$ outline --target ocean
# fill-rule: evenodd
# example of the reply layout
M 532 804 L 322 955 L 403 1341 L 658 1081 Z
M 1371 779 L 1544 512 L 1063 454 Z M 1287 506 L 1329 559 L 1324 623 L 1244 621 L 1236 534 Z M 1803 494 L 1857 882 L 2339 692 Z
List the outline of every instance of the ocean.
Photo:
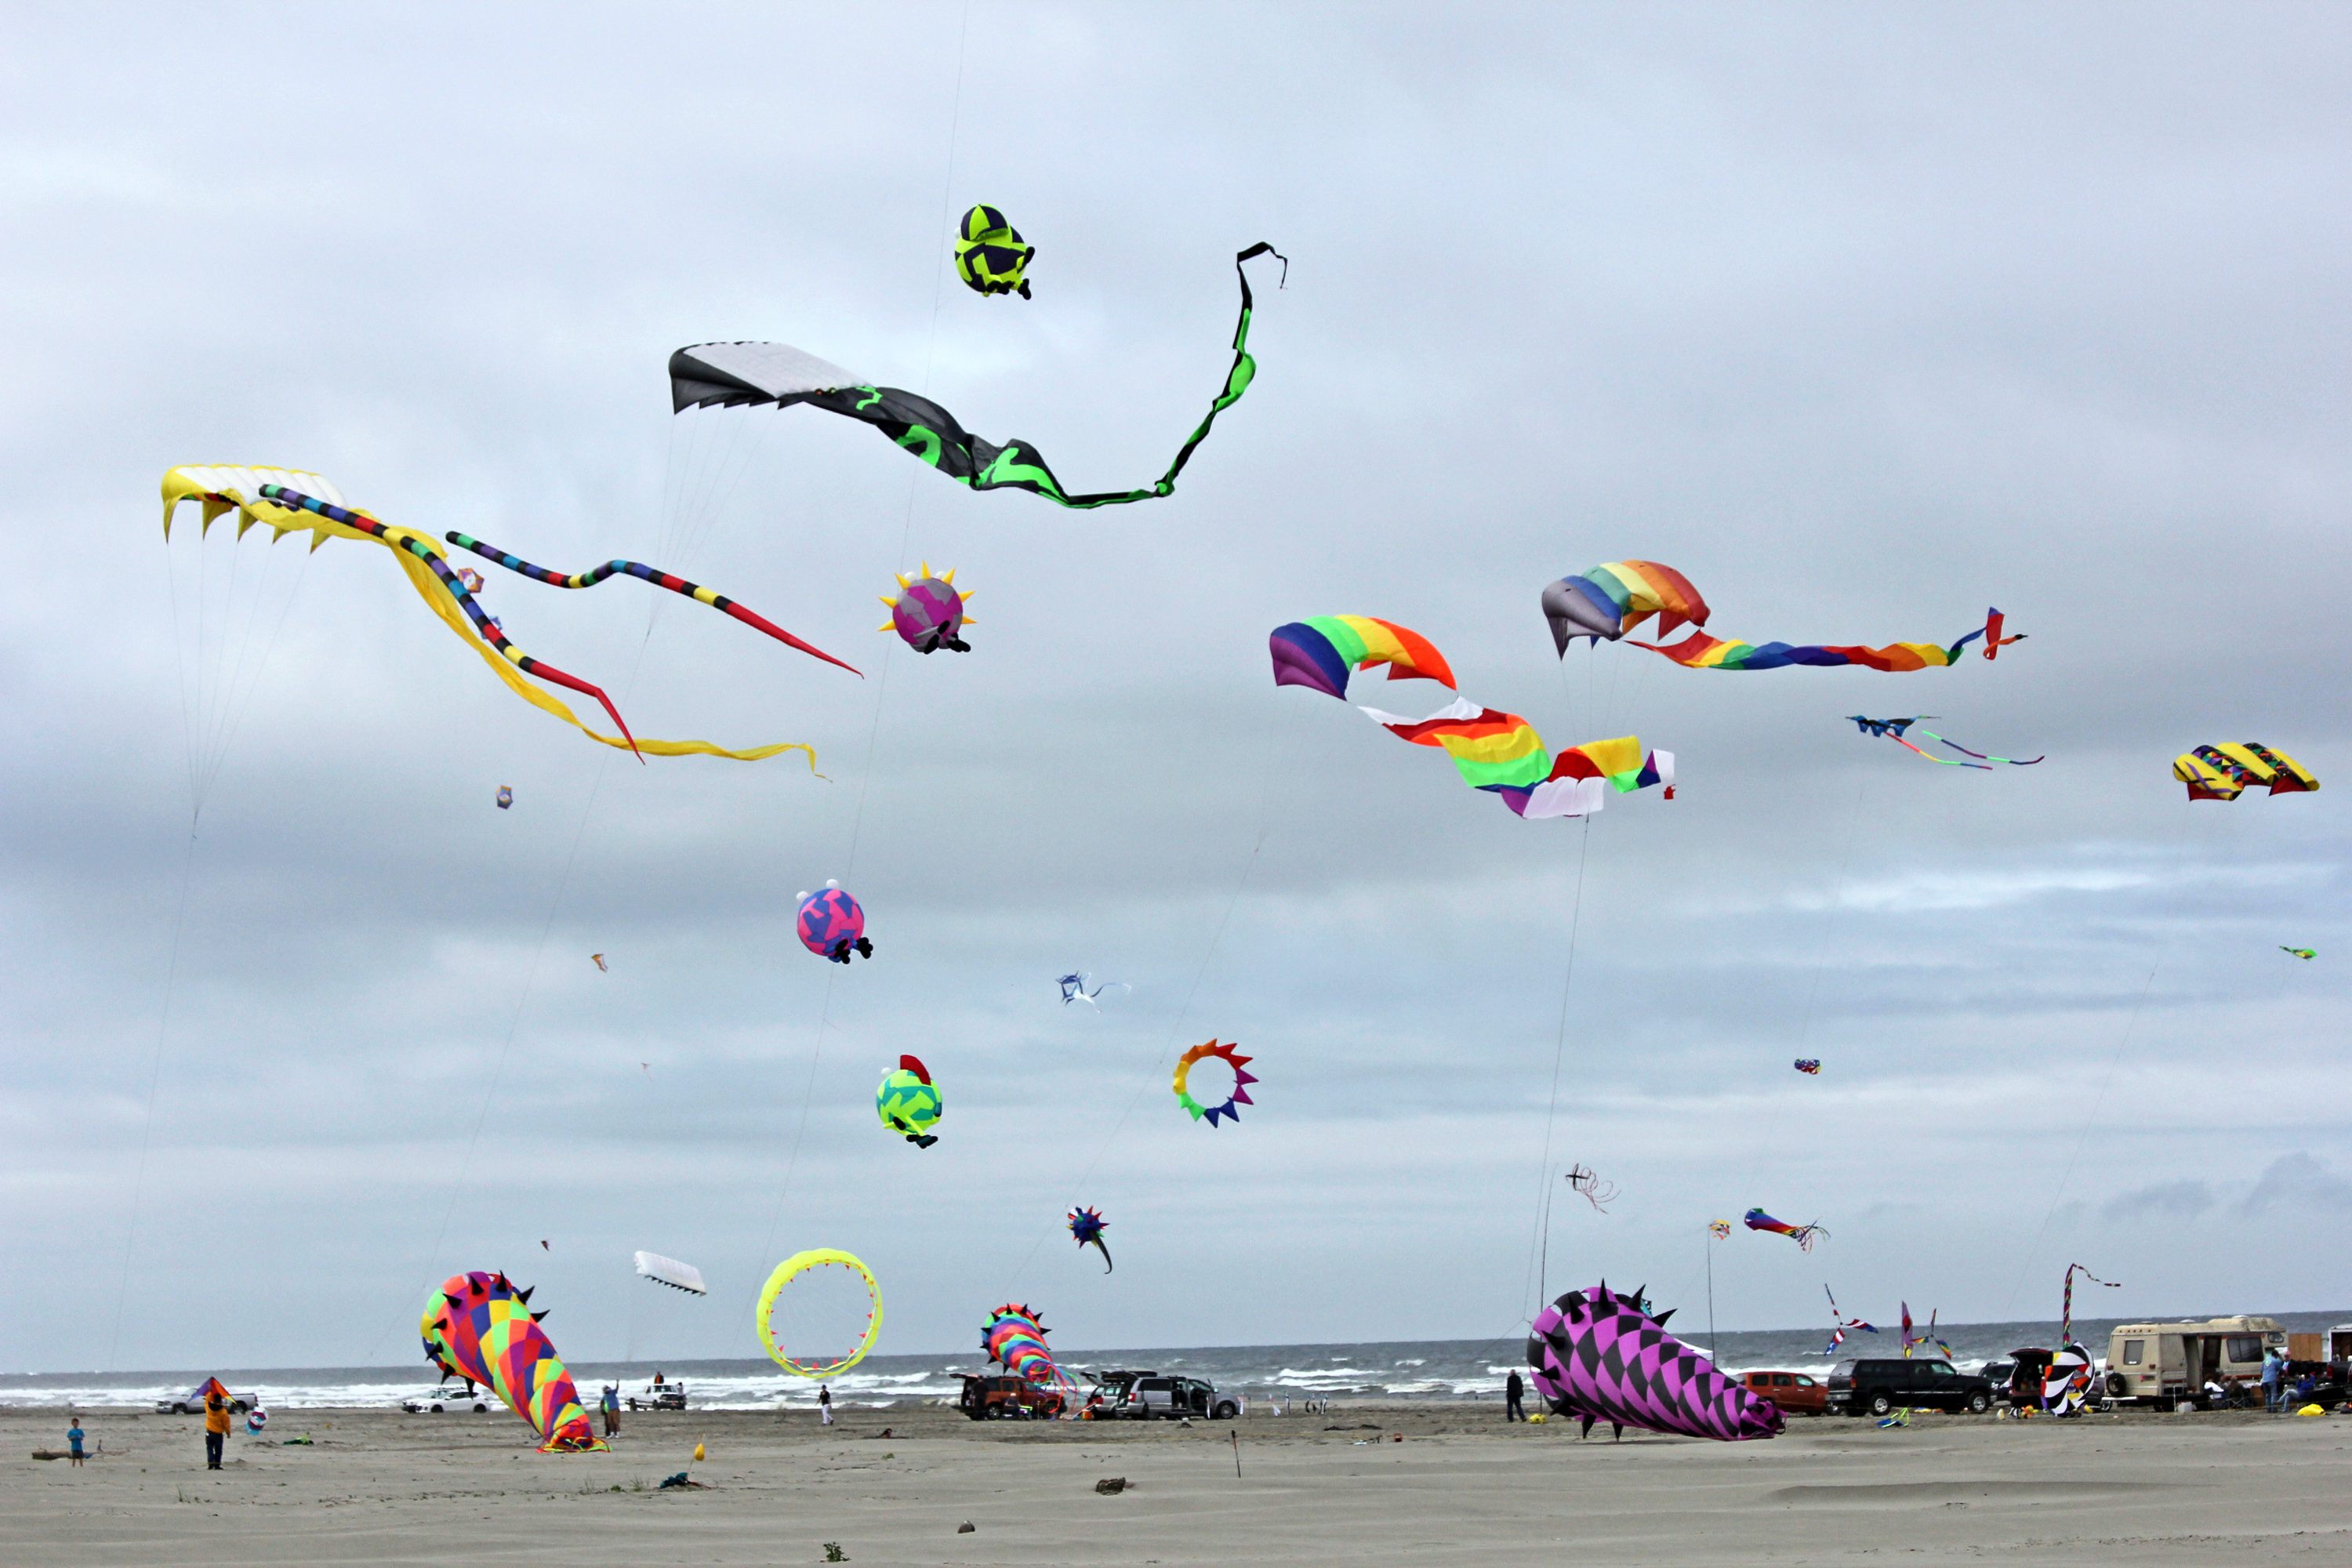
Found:
M 1359 1343 L 1069 1351 L 1062 1364 L 1083 1384 L 1087 1372 L 1127 1367 L 1197 1377 L 1252 1399 L 1357 1402 L 1499 1400 L 1507 1375 L 1524 1364 L 1523 1340 L 1510 1339 Z M 266 1408 L 390 1407 L 431 1393 L 435 1385 L 406 1365 L 350 1368 L 242 1369 L 0 1374 L 0 1405 L 53 1407 L 152 1406 L 158 1400 L 181 1397 L 215 1374 L 236 1394 L 258 1393 Z M 654 1363 L 571 1362 L 571 1369 L 587 1400 L 604 1384 L 619 1383 L 625 1394 L 640 1394 L 657 1371 L 687 1384 L 690 1407 L 744 1409 L 811 1406 L 818 1384 L 783 1374 L 770 1362 L 748 1359 Z M 961 1373 L 990 1371 L 978 1350 L 962 1353 L 875 1355 L 828 1383 L 837 1403 L 872 1407 L 955 1399 Z M 1730 1373 L 1766 1368 L 1824 1374 L 1835 1360 L 1858 1354 L 1901 1354 L 1896 1324 L 1881 1324 L 1876 1334 L 1850 1330 L 1846 1345 L 1832 1355 L 1826 1328 L 1722 1333 L 1710 1351 L 1717 1364 Z M 2054 1321 L 1940 1326 L 1956 1366 L 1966 1373 L 2021 1347 L 2055 1345 L 2060 1325 Z M 2310 1332 L 2352 1321 L 2352 1310 L 2273 1315 L 2290 1332 Z M 2096 1355 L 2104 1353 L 2109 1330 L 2126 1320 L 2076 1319 L 2075 1336 Z M 1695 1347 L 1709 1351 L 1709 1336 L 1685 1313 L 1668 1326 Z

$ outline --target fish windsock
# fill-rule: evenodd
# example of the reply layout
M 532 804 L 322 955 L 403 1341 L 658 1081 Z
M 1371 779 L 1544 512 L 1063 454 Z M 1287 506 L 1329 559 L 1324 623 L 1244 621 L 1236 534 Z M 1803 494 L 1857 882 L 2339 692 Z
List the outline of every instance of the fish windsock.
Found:
M 1718 1372 L 1706 1358 L 1664 1329 L 1664 1314 L 1653 1315 L 1642 1306 L 1642 1292 L 1612 1293 L 1604 1282 L 1591 1291 L 1570 1291 L 1536 1318 L 1526 1348 L 1536 1387 L 1557 1415 L 1582 1415 L 1588 1429 L 1594 1419 L 1664 1433 L 1731 1441 L 1774 1436 L 1784 1427 L 1779 1408 Z
M 608 1447 L 594 1436 L 572 1379 L 529 1307 L 529 1290 L 517 1290 L 503 1274 L 475 1271 L 450 1277 L 428 1300 L 420 1324 L 427 1359 L 446 1376 L 459 1376 L 488 1388 L 540 1434 L 541 1452 L 602 1451 Z

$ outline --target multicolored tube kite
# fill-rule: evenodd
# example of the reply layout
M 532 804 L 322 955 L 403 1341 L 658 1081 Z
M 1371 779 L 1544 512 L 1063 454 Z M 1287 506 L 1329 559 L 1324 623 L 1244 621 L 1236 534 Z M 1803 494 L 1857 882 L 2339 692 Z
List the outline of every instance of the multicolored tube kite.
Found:
M 446 1376 L 461 1377 L 491 1389 L 542 1437 L 541 1452 L 603 1451 L 606 1447 L 593 1433 L 572 1377 L 538 1323 L 546 1315 L 529 1310 L 530 1290 L 517 1291 L 503 1274 L 476 1271 L 450 1277 L 426 1305 L 420 1321 L 426 1358 Z
M 1661 637 L 1686 623 L 1697 628 L 1706 626 L 1711 611 L 1695 587 L 1679 572 L 1654 562 L 1629 561 L 1606 563 L 1581 575 L 1562 578 L 1545 588 L 1540 601 L 1560 654 L 1577 637 L 1617 641 L 1654 614 Z M 1982 637 L 1984 657 L 1993 659 L 2000 647 L 2022 639 L 2022 635 L 2003 636 L 2005 617 L 1996 609 L 1988 611 L 1986 626 L 1948 645 L 1898 643 L 1878 647 L 1846 645 L 1752 644 L 1722 640 L 1697 630 L 1673 646 L 1635 640 L 1634 646 L 1655 651 L 1686 668 L 1755 670 L 1798 665 L 1822 667 L 1855 665 L 1885 671 L 1906 671 L 1957 663 L 1962 647 Z
M 2174 759 L 2173 776 L 2187 785 L 2189 800 L 2233 801 L 2252 784 L 2267 784 L 2271 794 L 2313 792 L 2320 788 L 2319 780 L 2292 758 L 2255 742 L 2202 745 Z
M 1750 1230 L 1774 1233 L 1787 1236 L 1796 1242 L 1804 1252 L 1811 1252 L 1815 1238 L 1827 1237 L 1829 1233 L 1817 1224 L 1795 1226 L 1777 1220 L 1759 1208 L 1750 1208 L 1744 1216 L 1744 1223 Z
M 1608 1419 L 1620 1433 L 1624 1426 L 1727 1441 L 1772 1437 L 1785 1424 L 1778 1406 L 1722 1374 L 1700 1353 L 1680 1342 L 1663 1327 L 1672 1311 L 1653 1315 L 1643 1309 L 1642 1292 L 1612 1293 L 1603 1281 L 1593 1292 L 1570 1291 L 1536 1318 L 1525 1351 L 1536 1387 L 1556 1415 L 1580 1416 L 1587 1434 L 1596 1419 Z
M 1044 1340 L 1046 1331 L 1031 1307 L 1008 1303 L 994 1310 L 982 1331 L 982 1342 L 991 1358 L 1034 1386 L 1076 1393 L 1076 1383 L 1058 1367 Z
M 1454 702 L 1419 721 L 1365 707 L 1360 710 L 1403 740 L 1444 750 L 1466 784 L 1498 795 L 1517 816 L 1533 818 L 1587 816 L 1601 809 L 1610 793 L 1625 793 L 1662 782 L 1671 800 L 1675 783 L 1673 752 L 1644 752 L 1637 736 L 1588 742 L 1551 755 L 1529 722 L 1517 715 L 1477 706 L 1457 696 Z M 1296 685 L 1344 700 L 1350 673 L 1385 664 L 1391 680 L 1419 679 L 1454 689 L 1454 676 L 1441 653 L 1421 635 L 1386 621 L 1356 616 L 1331 616 L 1285 625 L 1269 635 L 1275 685 Z

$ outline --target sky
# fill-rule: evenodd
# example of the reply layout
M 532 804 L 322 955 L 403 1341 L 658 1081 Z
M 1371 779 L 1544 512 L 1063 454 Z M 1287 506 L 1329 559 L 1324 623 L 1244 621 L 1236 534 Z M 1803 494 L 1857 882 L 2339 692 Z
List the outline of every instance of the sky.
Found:
M 2348 571 L 2352 18 L 2330 6 L 1111 7 L 1107 6 L 18 7 L 0 77 L 0 315 L 5 337 L 0 663 L 16 742 L 0 753 L 0 1228 L 10 1370 L 410 1363 L 419 1308 L 452 1271 L 512 1270 L 570 1358 L 756 1356 L 752 1299 L 788 1253 L 846 1248 L 881 1280 L 885 1351 L 970 1353 L 993 1305 L 1034 1305 L 1066 1348 L 1505 1336 L 1560 1289 L 1602 1276 L 1748 1329 L 1936 1307 L 1948 1321 L 2053 1316 L 2070 1261 L 2119 1282 L 2099 1311 L 2173 1315 L 2347 1307 L 2325 1238 L 2352 1217 L 2344 677 L 2331 652 Z M 375 545 L 157 526 L 160 476 L 184 462 L 310 468 L 387 522 L 472 533 L 565 573 L 625 556 L 709 584 L 856 668 L 855 676 L 629 580 L 572 595 L 491 569 L 484 601 L 522 648 L 608 689 L 639 736 L 809 744 L 816 760 L 631 759 L 517 700 L 420 604 Z M 1681 779 L 1580 821 L 1526 822 L 1325 696 L 1269 682 L 1268 630 L 1338 612 L 1392 619 L 1433 640 L 1472 700 L 1527 716 L 1554 747 L 1629 732 L 1677 755 Z M 809 409 L 670 413 L 666 356 L 708 340 L 775 340 L 939 400 L 983 437 L 1033 441 L 1074 491 L 1148 483 L 1223 383 L 1237 300 L 1231 258 L 1256 240 L 1255 378 L 1165 500 L 1085 512 L 957 486 L 856 424 Z M 1951 642 L 1997 605 L 2026 641 L 1948 669 L 1688 671 L 1623 642 L 1556 655 L 1538 605 L 1544 584 L 1622 558 L 1674 564 L 1707 596 L 1716 635 L 1755 642 Z M 2326 788 L 2189 805 L 2168 761 L 2199 743 L 2248 739 L 2291 752 Z M 875 600 L 926 562 L 974 590 L 969 654 L 913 655 Z M 1037 246 L 1028 301 L 967 292 L 950 263 L 956 216 L 984 200 Z M 1260 1080 L 1237 1124 L 1192 1123 L 1169 1088 L 1181 1051 L 1237 1040 Z M 795 896 L 832 878 L 861 899 L 876 954 L 843 969 L 795 942 Z M 948 1109 L 927 1151 L 880 1127 L 871 1095 L 902 1052 L 929 1065 Z M 1929 712 L 1937 733 L 2032 768 L 1937 768 L 1843 719 Z M 632 1276 L 640 1247 L 698 1264 L 712 1294 L 678 1298 Z M 1756 1207 L 1827 1230 L 1815 1247 L 1706 1224 Z M 1446 694 L 1361 676 L 1350 698 L 1417 715 Z M 1114 1275 L 1063 1227 L 1076 1204 L 1106 1215 Z M 1603 1215 L 1565 1187 L 1575 1163 L 1621 1189 Z M 1133 987 L 1066 1007 L 1065 971 Z

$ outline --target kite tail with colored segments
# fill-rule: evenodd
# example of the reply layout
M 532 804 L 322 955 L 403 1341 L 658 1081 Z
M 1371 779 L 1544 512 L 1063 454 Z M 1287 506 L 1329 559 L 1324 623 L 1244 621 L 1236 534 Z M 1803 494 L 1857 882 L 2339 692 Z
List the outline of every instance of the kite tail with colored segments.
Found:
M 787 632 L 741 605 L 714 591 L 638 562 L 614 559 L 586 573 L 568 575 L 538 566 L 458 531 L 446 532 L 446 540 L 535 581 L 567 589 L 584 589 L 603 582 L 617 573 L 630 575 L 709 605 L 793 647 L 862 676 L 862 672 Z
M 1981 638 L 1999 638 L 1999 647 L 2024 639 L 2022 634 L 2000 638 L 2003 617 L 1999 610 L 1988 610 L 1987 626 L 1962 637 L 1948 647 L 1924 643 L 1899 643 L 1874 647 L 1854 645 L 1790 645 L 1780 641 L 1759 645 L 1719 639 L 1696 630 L 1679 643 L 1668 645 L 1630 639 L 1636 646 L 1657 652 L 1685 668 L 1754 670 L 1799 666 L 1820 667 L 1860 666 L 1885 672 L 1903 672 L 1957 664 L 1963 647 Z

